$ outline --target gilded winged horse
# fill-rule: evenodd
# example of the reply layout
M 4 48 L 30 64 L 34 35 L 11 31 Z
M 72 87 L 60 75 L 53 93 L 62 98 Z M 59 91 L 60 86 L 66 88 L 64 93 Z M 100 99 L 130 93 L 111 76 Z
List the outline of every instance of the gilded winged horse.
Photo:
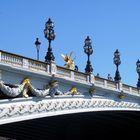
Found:
M 71 52 L 70 55 L 66 54 L 66 55 L 61 54 L 61 55 L 66 63 L 65 63 L 64 67 L 65 66 L 69 69 L 75 70 L 74 69 L 75 67 L 74 60 L 76 57 L 73 59 L 72 58 L 72 53 L 74 52 Z

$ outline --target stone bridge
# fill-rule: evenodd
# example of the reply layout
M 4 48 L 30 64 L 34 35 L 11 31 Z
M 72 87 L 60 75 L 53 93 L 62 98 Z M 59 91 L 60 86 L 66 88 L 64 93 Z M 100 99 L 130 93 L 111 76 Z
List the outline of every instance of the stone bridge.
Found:
M 68 69 L 58 66 L 53 62 L 49 64 L 14 54 L 2 51 L 0 51 L 0 130 L 4 135 L 7 130 L 5 126 L 10 125 L 12 126 L 10 130 L 15 128 L 14 122 L 18 128 L 18 124 L 22 124 L 22 122 L 32 122 L 32 127 L 29 129 L 25 126 L 26 130 L 34 131 L 34 139 L 38 131 L 32 130 L 34 125 L 33 124 L 35 120 L 39 119 L 40 121 L 48 118 L 47 124 L 49 122 L 49 118 L 59 118 L 69 116 L 84 116 L 84 114 L 88 114 L 93 113 L 93 118 L 97 116 L 96 122 L 108 119 L 107 120 L 108 124 L 110 119 L 113 123 L 112 117 L 114 117 L 116 126 L 117 124 L 118 116 L 120 117 L 121 123 L 125 120 L 133 121 L 129 117 L 127 118 L 125 114 L 129 116 L 138 116 L 135 118 L 139 118 L 140 104 L 140 97 L 139 90 L 135 87 L 130 86 L 123 83 L 110 80 L 95 76 L 92 74 L 87 74 L 80 72 Z M 133 123 L 137 124 L 140 122 L 135 119 Z M 13 135 L 12 137 L 18 139 L 18 134 L 14 137 Z M 28 132 L 26 135 L 27 139 L 29 139 Z M 20 131 L 20 137 L 23 130 Z M 110 115 L 106 117 L 107 113 Z M 10 134 L 6 136 L 11 136 Z M 127 126 L 127 124 L 123 126 Z M 97 123 L 96 126 L 98 128 Z M 108 129 L 110 125 L 108 125 Z

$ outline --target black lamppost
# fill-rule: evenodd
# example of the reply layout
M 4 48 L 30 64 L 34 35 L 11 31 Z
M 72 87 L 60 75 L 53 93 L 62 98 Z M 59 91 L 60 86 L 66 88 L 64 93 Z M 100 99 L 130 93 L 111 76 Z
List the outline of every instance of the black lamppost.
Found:
M 137 65 L 136 70 L 138 74 L 138 77 L 137 88 L 140 89 L 140 62 L 139 58 L 137 62 L 136 63 L 136 67 Z
M 40 41 L 39 43 L 39 38 L 36 38 L 35 45 L 36 45 L 37 53 L 37 60 L 39 60 L 39 51 L 41 43 Z
M 121 63 L 120 56 L 120 51 L 119 53 L 118 48 L 114 53 L 114 63 L 116 66 L 116 71 L 114 79 L 116 82 L 120 82 L 121 80 L 120 74 L 118 68 L 118 67 Z
M 88 35 L 87 38 L 86 38 L 84 43 L 85 43 L 84 47 L 84 51 L 87 55 L 88 57 L 87 64 L 85 70 L 86 73 L 92 73 L 93 71 L 93 70 L 90 60 L 90 56 L 93 52 L 92 45 L 91 46 L 92 42 L 91 40 Z
M 54 24 L 51 20 L 50 18 L 49 18 L 45 25 L 44 33 L 45 37 L 48 41 L 49 42 L 48 51 L 46 54 L 45 58 L 45 62 L 49 62 L 50 64 L 50 62 L 55 60 L 55 58 L 53 54 L 51 45 L 51 41 L 54 40 L 56 35 L 55 34 L 54 29 L 53 31 L 54 25 Z

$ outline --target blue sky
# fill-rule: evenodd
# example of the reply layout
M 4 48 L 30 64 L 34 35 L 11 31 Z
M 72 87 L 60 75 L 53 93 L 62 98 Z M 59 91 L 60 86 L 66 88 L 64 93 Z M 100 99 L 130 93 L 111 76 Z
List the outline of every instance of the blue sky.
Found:
M 136 63 L 137 59 L 140 58 L 140 0 L 10 0 L 1 0 L 0 7 L 0 43 L 0 49 L 28 57 L 36 58 L 36 49 L 34 44 L 36 37 L 39 37 L 41 42 L 40 55 L 40 60 L 44 61 L 45 56 L 48 44 L 47 40 L 44 37 L 43 31 L 45 26 L 45 22 L 47 21 L 49 17 L 55 22 L 55 26 L 56 38 L 52 43 L 53 51 L 56 58 L 56 64 L 63 66 L 64 64 L 61 54 L 65 54 L 73 51 L 76 56 L 75 62 L 79 67 L 80 71 L 84 71 L 86 64 L 87 57 L 84 53 L 83 49 L 84 41 L 88 34 L 92 40 L 94 53 L 91 57 L 92 64 L 94 69 L 94 74 L 100 73 L 100 76 L 106 78 L 109 72 L 113 78 L 115 71 L 115 66 L 113 63 L 113 53 L 117 48 L 121 53 L 121 59 L 122 63 L 120 67 L 120 71 L 123 83 L 129 84 L 135 86 L 137 82 Z

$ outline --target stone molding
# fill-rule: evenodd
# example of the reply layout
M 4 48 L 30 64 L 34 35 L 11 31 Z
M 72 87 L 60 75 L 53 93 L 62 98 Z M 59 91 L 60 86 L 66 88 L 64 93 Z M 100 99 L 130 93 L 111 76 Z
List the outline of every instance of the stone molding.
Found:
M 36 118 L 51 116 L 66 114 L 83 112 L 98 111 L 103 111 L 110 110 L 114 111 L 121 110 L 140 111 L 140 105 L 137 103 L 121 101 L 116 101 L 109 99 L 98 99 L 90 98 L 92 99 L 76 98 L 79 96 L 80 98 L 80 95 L 76 95 L 78 96 L 74 98 L 74 97 L 69 98 L 61 96 L 63 97 L 61 98 L 45 99 L 41 100 L 41 98 L 37 101 L 33 101 L 32 99 L 25 102 L 20 101 L 17 100 L 9 103 L 9 101 L 5 102 L 5 104 L 1 104 L 0 107 L 0 124 L 2 124 L 10 122 L 14 122 L 18 121 L 31 119 Z

